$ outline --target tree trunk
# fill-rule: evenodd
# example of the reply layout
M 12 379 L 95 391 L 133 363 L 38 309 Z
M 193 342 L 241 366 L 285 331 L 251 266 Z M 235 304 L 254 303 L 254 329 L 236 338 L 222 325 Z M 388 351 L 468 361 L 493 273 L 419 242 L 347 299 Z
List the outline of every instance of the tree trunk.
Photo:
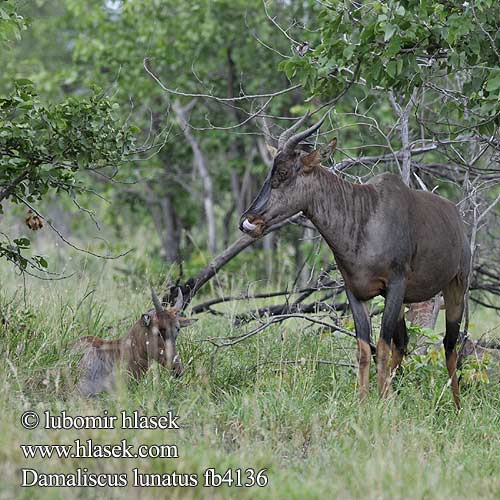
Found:
M 164 224 L 164 232 L 163 243 L 166 259 L 168 263 L 180 262 L 180 239 L 178 219 L 173 202 L 172 196 L 170 193 L 166 193 L 161 201 Z
M 203 202 L 207 226 L 207 240 L 208 248 L 211 253 L 215 253 L 217 250 L 216 226 L 213 196 L 213 189 L 212 180 L 209 172 L 207 163 L 198 142 L 194 136 L 187 120 L 187 113 L 193 106 L 195 102 L 194 100 L 185 107 L 182 107 L 178 101 L 172 101 L 172 108 L 182 131 L 192 150 L 196 167 L 202 181 L 203 189 Z
M 401 150 L 402 154 L 400 169 L 403 180 L 406 185 L 410 186 L 411 168 L 411 155 L 409 135 L 409 119 L 414 106 L 417 90 L 416 86 L 412 94 L 403 109 L 396 100 L 392 91 L 388 92 L 389 99 L 399 121 L 400 134 L 402 146 Z
M 270 233 L 265 236 L 262 241 L 262 244 L 266 260 L 266 273 L 268 281 L 273 281 L 274 266 L 275 258 L 275 248 L 276 238 L 274 233 Z
M 423 328 L 434 329 L 436 324 L 437 319 L 443 300 L 440 294 L 439 294 L 425 302 L 411 304 L 406 317 L 413 324 Z
M 150 185 L 146 184 L 147 195 L 145 200 L 151 214 L 153 221 L 161 242 L 165 259 L 169 263 L 180 262 L 180 245 L 179 224 L 173 201 L 172 195 L 166 191 L 162 194 L 162 199 L 158 196 Z
M 229 243 L 231 232 L 232 223 L 232 219 L 235 209 L 235 202 L 233 201 L 231 205 L 224 215 L 222 233 L 223 231 L 223 247 L 226 248 Z

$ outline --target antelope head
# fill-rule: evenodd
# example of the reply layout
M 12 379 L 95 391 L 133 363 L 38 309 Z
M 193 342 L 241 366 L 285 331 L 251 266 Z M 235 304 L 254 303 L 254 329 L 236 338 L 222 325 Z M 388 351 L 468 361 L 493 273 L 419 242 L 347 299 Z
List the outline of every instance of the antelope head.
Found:
M 277 149 L 269 148 L 274 156 L 273 164 L 261 189 L 250 206 L 243 214 L 240 219 L 240 230 L 247 233 L 256 238 L 261 236 L 267 227 L 280 222 L 304 210 L 307 203 L 314 194 L 312 190 L 312 181 L 315 171 L 325 154 L 330 155 L 335 148 L 336 139 L 332 140 L 327 148 L 320 148 L 308 153 L 299 147 L 299 143 L 311 135 L 321 127 L 326 115 L 313 125 L 302 132 L 297 132 L 309 116 L 308 112 L 291 127 L 284 131 L 279 138 Z
M 192 323 L 194 320 L 180 316 L 183 306 L 183 295 L 180 289 L 177 296 L 175 305 L 172 307 L 164 307 L 154 290 L 150 289 L 154 306 L 155 309 L 143 315 L 141 319 L 143 326 L 154 336 L 158 338 L 158 342 L 156 347 L 157 351 L 151 355 L 164 366 L 173 371 L 174 375 L 178 376 L 182 375 L 183 369 L 182 363 L 176 349 L 176 341 L 181 328 Z

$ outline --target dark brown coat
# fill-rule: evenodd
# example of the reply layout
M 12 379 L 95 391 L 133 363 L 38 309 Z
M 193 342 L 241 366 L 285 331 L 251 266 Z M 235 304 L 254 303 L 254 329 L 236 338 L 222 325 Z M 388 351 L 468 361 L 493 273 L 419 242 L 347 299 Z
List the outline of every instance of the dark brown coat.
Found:
M 331 249 L 345 282 L 347 294 L 353 314 L 358 342 L 361 398 L 367 394 L 369 366 L 371 357 L 369 344 L 371 328 L 366 302 L 377 295 L 385 296 L 385 303 L 380 340 L 377 346 L 377 375 L 380 394 L 384 395 L 389 391 L 392 375 L 400 363 L 408 342 L 404 316 L 404 304 L 425 301 L 442 290 L 445 302 L 447 327 L 444 342 L 448 369 L 457 406 L 459 402 L 455 346 L 462 316 L 470 263 L 470 251 L 463 222 L 454 204 L 438 195 L 408 188 L 397 174 L 386 173 L 376 176 L 364 185 L 351 184 L 320 165 L 324 149 L 306 153 L 297 147 L 297 136 L 301 139 L 311 131 L 312 127 L 307 132 L 286 139 L 276 153 L 273 166 L 261 190 L 249 208 L 241 217 L 240 228 L 254 237 L 260 236 L 267 227 L 302 211 L 316 227 Z M 336 144 L 335 139 L 329 146 L 333 150 Z M 389 369 L 392 348 L 392 360 Z

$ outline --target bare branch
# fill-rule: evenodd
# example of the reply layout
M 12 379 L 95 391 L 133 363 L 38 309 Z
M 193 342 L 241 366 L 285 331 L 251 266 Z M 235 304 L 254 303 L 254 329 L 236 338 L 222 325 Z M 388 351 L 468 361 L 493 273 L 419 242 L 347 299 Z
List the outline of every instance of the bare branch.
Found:
M 168 294 L 163 297 L 163 303 L 171 303 L 177 295 L 177 291 L 179 288 L 182 290 L 184 299 L 184 308 L 188 305 L 200 288 L 212 278 L 214 277 L 221 268 L 242 251 L 261 239 L 265 235 L 277 230 L 300 217 L 300 214 L 270 226 L 259 238 L 254 238 L 246 234 L 243 235 L 216 257 L 194 277 L 189 279 L 182 285 L 177 284 L 171 287 Z
M 330 331 L 339 332 L 351 337 L 356 338 L 355 333 L 332 324 L 306 315 L 293 313 L 295 314 L 288 314 L 276 316 L 268 322 L 263 324 L 252 330 L 241 335 L 224 337 L 210 337 L 204 340 L 209 342 L 218 347 L 223 347 L 232 346 L 244 341 L 256 335 L 270 326 L 276 323 L 280 323 L 286 320 L 294 318 L 303 319 L 312 323 L 328 328 Z
M 132 251 L 132 249 L 126 251 L 117 255 L 102 255 L 79 247 L 65 238 L 59 230 L 44 216 L 33 206 L 26 200 L 19 196 L 15 195 L 16 198 L 26 206 L 31 209 L 34 213 L 44 220 L 59 237 L 64 243 L 78 251 L 100 258 L 105 259 L 112 260 L 120 258 L 126 255 Z
M 26 170 L 19 175 L 6 187 L 2 190 L 0 192 L 0 203 L 6 198 L 11 195 L 15 188 L 28 176 L 30 170 Z
M 218 102 L 228 102 L 274 97 L 293 91 L 301 87 L 301 83 L 276 92 L 250 95 L 245 95 L 237 97 L 223 98 L 209 94 L 197 93 L 190 93 L 179 91 L 166 87 L 156 75 L 151 68 L 150 59 L 146 57 L 143 62 L 143 65 L 146 71 L 161 88 L 166 92 L 170 94 L 186 97 L 199 98 L 205 98 L 214 100 Z

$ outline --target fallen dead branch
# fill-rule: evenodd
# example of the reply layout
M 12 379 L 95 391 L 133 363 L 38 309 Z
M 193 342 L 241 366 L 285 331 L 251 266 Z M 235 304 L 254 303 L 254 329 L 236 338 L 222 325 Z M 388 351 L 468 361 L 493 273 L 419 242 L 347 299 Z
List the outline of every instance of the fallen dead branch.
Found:
M 312 323 L 325 327 L 334 332 L 339 332 L 354 338 L 356 337 L 354 333 L 339 326 L 325 321 L 302 314 L 296 313 L 291 314 L 277 315 L 267 322 L 251 330 L 240 335 L 221 337 L 209 337 L 202 340 L 208 342 L 209 342 L 217 347 L 226 347 L 235 345 L 252 337 L 274 324 L 283 322 L 289 319 L 296 318 L 303 319 Z M 371 345 L 372 349 L 375 350 L 375 346 Z
M 288 296 L 296 294 L 303 294 L 306 292 L 311 292 L 311 293 L 322 290 L 334 288 L 332 287 L 319 286 L 315 287 L 309 287 L 298 290 L 282 291 L 271 292 L 267 293 L 245 294 L 234 296 L 226 296 L 213 299 L 194 306 L 191 310 L 193 314 L 198 314 L 204 312 L 219 313 L 210 308 L 215 305 L 228 302 L 246 300 L 253 300 L 277 297 L 282 296 Z
M 320 301 L 316 301 L 306 304 L 298 303 L 286 304 L 288 303 L 271 306 L 268 306 L 236 315 L 234 324 L 237 326 L 263 317 L 273 317 L 297 313 L 306 314 L 322 312 L 343 312 L 349 309 L 347 302 L 330 304 L 324 301 L 335 294 L 329 294 Z
M 271 226 L 264 232 L 260 238 L 254 238 L 246 234 L 243 235 L 234 242 L 220 254 L 216 257 L 194 277 L 190 278 L 182 284 L 178 283 L 170 287 L 169 292 L 163 296 L 162 302 L 172 304 L 176 297 L 179 289 L 182 291 L 184 299 L 183 310 L 190 303 L 192 299 L 202 286 L 215 276 L 219 270 L 238 254 L 261 239 L 264 236 L 282 227 L 299 219 L 302 215 L 297 213 L 297 215 Z
M 313 365 L 317 366 L 324 365 L 338 366 L 341 367 L 355 368 L 358 366 L 352 363 L 342 362 L 337 362 L 329 360 L 300 358 L 296 360 L 288 360 L 268 361 L 259 363 L 252 366 L 249 369 L 250 372 L 255 371 L 265 366 L 277 366 L 274 371 L 278 371 L 282 365 L 298 365 L 302 366 Z

